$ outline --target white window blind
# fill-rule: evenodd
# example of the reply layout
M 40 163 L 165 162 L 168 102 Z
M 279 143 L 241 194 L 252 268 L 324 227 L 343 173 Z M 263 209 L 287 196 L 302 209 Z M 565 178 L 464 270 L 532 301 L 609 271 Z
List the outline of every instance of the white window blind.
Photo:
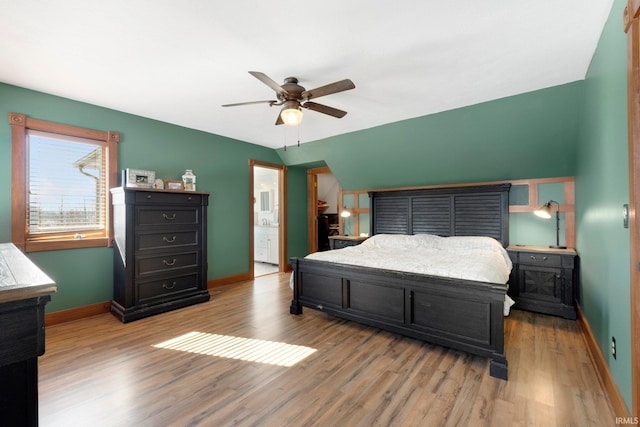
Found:
M 91 140 L 29 130 L 27 134 L 28 148 L 28 186 L 27 221 L 29 234 L 62 233 L 77 233 L 77 238 L 83 238 L 82 232 L 104 230 L 106 218 L 106 149 L 101 143 Z

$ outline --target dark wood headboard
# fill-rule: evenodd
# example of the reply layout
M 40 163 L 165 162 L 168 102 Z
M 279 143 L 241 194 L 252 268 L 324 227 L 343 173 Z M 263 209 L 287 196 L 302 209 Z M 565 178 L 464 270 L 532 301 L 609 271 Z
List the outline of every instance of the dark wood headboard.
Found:
M 505 184 L 407 190 L 399 190 L 370 192 L 370 235 L 381 234 L 416 234 L 425 233 L 443 236 L 487 236 L 497 239 L 505 248 L 509 243 L 509 202 L 508 197 L 511 184 Z

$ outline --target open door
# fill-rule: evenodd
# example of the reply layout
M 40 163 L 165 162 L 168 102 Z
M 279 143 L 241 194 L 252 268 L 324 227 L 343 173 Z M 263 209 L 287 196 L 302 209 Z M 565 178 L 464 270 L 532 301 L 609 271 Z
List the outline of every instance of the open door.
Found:
M 328 236 L 334 234 L 338 234 L 339 225 L 338 216 L 338 211 L 339 203 L 338 199 L 341 189 L 328 167 L 307 169 L 308 197 L 308 252 L 311 253 L 319 251 L 328 250 L 329 246 Z
M 286 166 L 250 160 L 249 164 L 250 172 L 250 222 L 249 227 L 250 245 L 250 276 L 254 277 L 266 274 L 285 271 L 287 250 L 286 231 Z

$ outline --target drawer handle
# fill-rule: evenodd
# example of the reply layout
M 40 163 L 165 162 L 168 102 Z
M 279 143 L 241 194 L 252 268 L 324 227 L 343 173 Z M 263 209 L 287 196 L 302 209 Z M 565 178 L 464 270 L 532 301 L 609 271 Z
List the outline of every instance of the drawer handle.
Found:
M 150 194 L 146 196 L 147 199 L 151 199 L 152 198 L 152 194 L 151 196 Z
M 176 284 L 176 282 L 175 281 L 170 284 L 163 283 L 163 288 L 170 290 L 174 288 Z
M 531 257 L 530 255 L 531 260 L 535 261 L 537 260 L 536 256 L 531 255 Z M 543 256 L 542 261 L 546 261 L 548 258 L 547 256 Z
M 171 261 L 173 262 L 169 262 L 165 259 L 164 261 L 163 259 L 163 264 L 166 266 L 171 266 L 175 265 L 175 264 L 177 260 L 175 258 Z
M 163 213 L 162 215 L 164 219 L 169 220 L 174 220 L 176 216 L 175 212 L 174 214 L 173 212 L 172 216 L 166 215 L 168 214 Z
M 192 198 L 190 195 L 187 200 L 190 201 L 192 200 Z
M 171 243 L 175 242 L 176 238 L 176 236 L 172 236 L 172 238 L 170 239 L 166 238 L 168 237 L 163 236 L 163 241 L 167 243 Z

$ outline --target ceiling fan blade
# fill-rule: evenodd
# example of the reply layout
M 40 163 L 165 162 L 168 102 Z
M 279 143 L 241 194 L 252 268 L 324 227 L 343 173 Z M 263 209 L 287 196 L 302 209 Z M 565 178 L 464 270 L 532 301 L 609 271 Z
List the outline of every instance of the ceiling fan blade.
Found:
M 249 73 L 268 86 L 274 90 L 278 94 L 283 94 L 288 95 L 288 92 L 272 79 L 265 74 L 261 72 L 253 71 L 249 71 Z
M 344 117 L 348 112 L 341 110 L 321 104 L 313 102 L 307 102 L 300 106 L 308 109 L 329 115 L 338 118 Z
M 350 79 L 346 79 L 323 86 L 313 89 L 302 92 L 302 99 L 310 99 L 344 91 L 356 88 L 354 84 Z
M 277 119 L 275 123 L 275 125 L 280 125 L 284 124 L 284 122 L 281 117 L 280 113 L 278 113 L 278 115 Z
M 279 102 L 275 100 L 264 100 L 262 101 L 253 101 L 249 102 L 235 103 L 222 105 L 222 107 L 227 107 L 238 106 L 256 104 L 266 103 L 273 104 Z

